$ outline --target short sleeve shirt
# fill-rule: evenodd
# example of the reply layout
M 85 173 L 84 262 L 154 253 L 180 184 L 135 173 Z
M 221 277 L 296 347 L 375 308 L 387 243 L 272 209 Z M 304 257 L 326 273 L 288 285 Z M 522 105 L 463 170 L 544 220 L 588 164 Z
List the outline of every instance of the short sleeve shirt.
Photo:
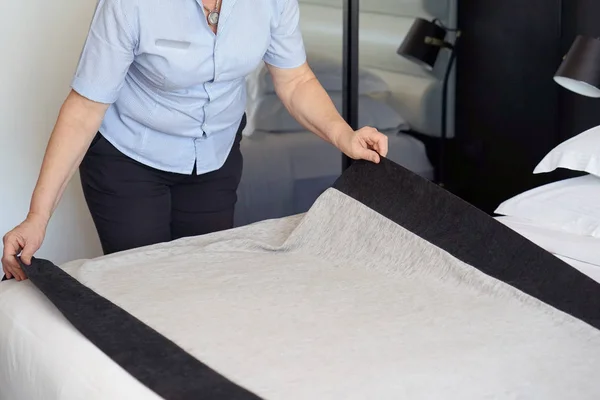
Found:
M 297 68 L 307 60 L 299 25 L 299 0 L 223 0 L 217 34 L 213 33 L 208 24 L 200 0 L 99 0 L 72 84 L 73 90 L 93 101 L 110 104 L 100 129 L 103 136 L 124 154 L 151 167 L 177 173 L 190 173 L 195 167 L 198 174 L 220 169 L 228 156 L 246 107 L 246 91 L 245 78 L 263 62 L 282 68 Z

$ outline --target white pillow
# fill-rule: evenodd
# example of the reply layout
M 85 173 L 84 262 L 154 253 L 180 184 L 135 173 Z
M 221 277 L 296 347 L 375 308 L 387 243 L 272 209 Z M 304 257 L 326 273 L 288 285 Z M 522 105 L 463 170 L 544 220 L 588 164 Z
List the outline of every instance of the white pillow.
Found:
M 567 179 L 541 186 L 525 192 L 511 198 L 499 205 L 495 213 L 501 215 L 521 218 L 567 232 L 580 235 L 585 235 L 600 238 L 600 178 L 592 175 L 586 175 L 579 177 Z
M 342 63 L 332 58 L 328 58 L 307 54 L 307 61 L 319 81 L 327 92 L 342 92 Z M 272 78 L 265 65 L 262 62 L 260 67 L 247 77 L 247 87 L 249 98 L 256 99 L 265 95 L 274 94 L 275 90 Z M 382 93 L 390 91 L 389 87 L 385 81 L 377 75 L 367 70 L 360 69 L 358 78 L 359 82 L 359 93 L 363 94 Z
M 563 168 L 578 171 L 586 172 L 600 177 L 600 125 L 586 131 L 560 144 L 547 154 L 535 168 L 533 173 L 540 173 L 551 172 L 558 168 Z
M 271 95 L 266 95 L 247 107 L 248 126 L 253 130 L 263 131 L 271 133 L 282 133 L 306 131 L 291 115 L 277 96 L 273 94 Z M 408 129 L 408 125 L 398 112 L 397 112 L 383 100 L 379 100 L 370 96 L 364 95 L 359 96 L 359 110 L 358 121 L 359 127 L 370 126 L 382 131 Z M 342 99 L 342 93 L 334 93 L 329 95 L 339 112 L 341 111 Z M 252 133 L 245 130 L 245 134 L 248 135 Z

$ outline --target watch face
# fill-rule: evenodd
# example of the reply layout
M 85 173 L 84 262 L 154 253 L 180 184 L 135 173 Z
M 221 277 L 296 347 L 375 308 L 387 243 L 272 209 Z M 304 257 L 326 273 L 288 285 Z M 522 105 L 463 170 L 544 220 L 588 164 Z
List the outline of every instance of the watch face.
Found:
M 214 12 L 210 12 L 208 16 L 208 21 L 211 25 L 215 25 L 217 24 L 219 19 L 219 15 L 218 12 L 212 11 Z

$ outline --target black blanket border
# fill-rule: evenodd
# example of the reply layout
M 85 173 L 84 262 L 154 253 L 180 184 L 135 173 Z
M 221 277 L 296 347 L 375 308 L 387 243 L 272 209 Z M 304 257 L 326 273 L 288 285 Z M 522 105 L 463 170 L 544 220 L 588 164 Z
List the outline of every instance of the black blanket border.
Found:
M 458 259 L 499 280 L 600 330 L 600 284 L 487 214 L 435 184 L 385 158 L 379 165 L 364 161 L 355 162 L 349 173 L 345 173 L 334 183 L 333 187 L 436 246 L 446 251 Z
M 141 383 L 164 399 L 172 400 L 253 400 L 261 398 L 231 381 L 198 360 L 170 340 L 118 306 L 84 285 L 48 260 L 34 259 L 30 266 L 22 265 L 23 270 L 32 282 L 59 310 L 73 326 L 97 347 Z

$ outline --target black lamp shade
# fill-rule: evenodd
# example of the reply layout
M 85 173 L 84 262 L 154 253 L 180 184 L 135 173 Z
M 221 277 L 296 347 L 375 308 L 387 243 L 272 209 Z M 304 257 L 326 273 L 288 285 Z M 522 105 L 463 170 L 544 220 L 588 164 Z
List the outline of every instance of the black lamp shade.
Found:
M 555 82 L 569 90 L 584 96 L 600 98 L 600 40 L 595 38 L 589 38 L 578 35 L 554 77 Z
M 439 53 L 446 36 L 446 30 L 442 27 L 433 22 L 418 17 L 414 22 L 407 34 L 403 42 L 397 50 L 397 54 L 406 58 L 420 65 L 424 68 L 430 71 L 433 69 Z

